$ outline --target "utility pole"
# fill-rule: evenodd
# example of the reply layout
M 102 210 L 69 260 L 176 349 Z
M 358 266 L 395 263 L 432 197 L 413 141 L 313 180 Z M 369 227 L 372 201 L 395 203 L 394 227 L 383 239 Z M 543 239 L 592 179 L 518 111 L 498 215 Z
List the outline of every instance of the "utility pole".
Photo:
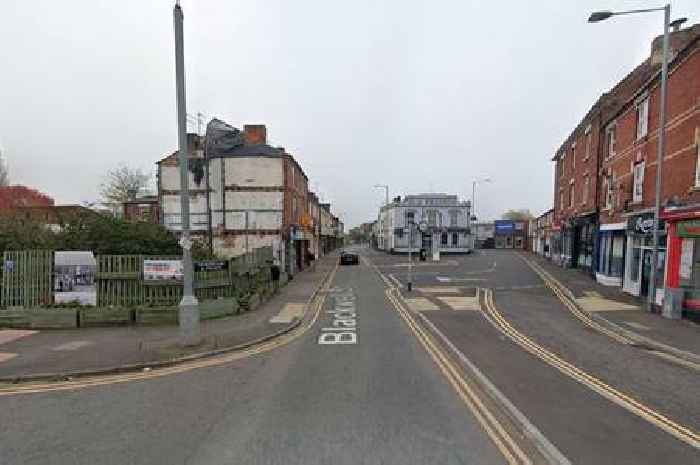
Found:
M 407 223 L 409 231 L 408 234 L 409 243 L 408 250 L 408 257 L 409 261 L 408 266 L 408 272 L 407 289 L 409 292 L 412 291 L 412 238 L 413 224 L 415 224 L 411 221 Z
M 191 251 L 192 243 L 190 236 L 190 216 L 188 172 L 188 162 L 189 158 L 187 142 L 185 81 L 184 60 L 183 13 L 178 0 L 173 8 L 173 14 L 175 42 L 176 88 L 178 135 L 179 150 L 178 157 L 180 169 L 181 231 L 180 245 L 183 251 L 182 261 L 183 267 L 183 295 L 179 307 L 178 317 L 180 333 L 180 345 L 185 346 L 197 345 L 200 341 L 200 316 L 197 298 L 194 294 L 193 282 L 194 276 Z

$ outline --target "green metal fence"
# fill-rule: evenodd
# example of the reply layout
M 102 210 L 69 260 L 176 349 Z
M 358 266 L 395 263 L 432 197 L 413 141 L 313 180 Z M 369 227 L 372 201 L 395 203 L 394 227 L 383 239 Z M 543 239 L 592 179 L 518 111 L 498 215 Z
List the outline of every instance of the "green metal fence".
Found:
M 45 250 L 25 250 L 23 251 L 4 251 L 0 276 L 0 307 L 35 307 L 53 304 L 53 272 L 54 256 L 53 251 Z
M 174 305 L 180 301 L 182 294 L 182 283 L 150 282 L 144 280 L 143 271 L 144 260 L 177 260 L 181 257 L 173 257 L 138 255 L 100 255 L 96 257 L 97 263 L 96 286 L 98 307 L 150 305 Z M 232 297 L 249 292 L 265 279 L 269 279 L 269 266 L 272 260 L 272 247 L 264 247 L 252 251 L 248 254 L 227 260 L 224 269 L 214 270 L 201 270 L 195 272 L 194 288 L 197 298 L 203 300 Z

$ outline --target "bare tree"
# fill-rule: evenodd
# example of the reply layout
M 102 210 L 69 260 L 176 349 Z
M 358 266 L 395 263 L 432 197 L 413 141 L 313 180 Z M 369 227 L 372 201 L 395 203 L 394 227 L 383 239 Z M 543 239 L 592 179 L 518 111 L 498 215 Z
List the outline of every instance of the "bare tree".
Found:
M 2 151 L 0 148 L 0 187 L 4 186 L 8 186 L 10 182 L 9 175 L 9 170 L 6 163 L 3 158 Z
M 532 214 L 529 209 L 522 209 L 520 210 L 512 209 L 507 211 L 502 215 L 502 219 L 517 221 L 525 221 L 535 218 Z
M 108 171 L 103 182 L 100 187 L 101 202 L 105 205 L 110 207 L 116 212 L 124 201 L 136 199 L 137 195 L 149 189 L 151 180 L 151 176 L 143 172 L 141 169 L 129 167 L 123 164 Z

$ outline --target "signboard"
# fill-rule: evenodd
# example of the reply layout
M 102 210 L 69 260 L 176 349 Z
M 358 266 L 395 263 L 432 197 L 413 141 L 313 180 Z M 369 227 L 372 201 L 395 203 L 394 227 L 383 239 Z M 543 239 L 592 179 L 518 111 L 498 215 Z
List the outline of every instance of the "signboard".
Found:
M 210 261 L 198 261 L 194 263 L 194 271 L 219 271 L 228 269 L 228 261 L 219 260 L 219 261 L 212 260 Z
M 495 224 L 495 230 L 496 234 L 512 234 L 515 229 L 515 222 L 508 220 L 496 220 L 494 224 Z
M 695 237 L 700 237 L 700 220 L 691 220 L 689 221 L 682 221 L 677 224 L 677 235 L 680 237 L 690 238 Z
M 693 264 L 694 246 L 694 240 L 692 239 L 686 238 L 682 240 L 681 248 L 680 267 L 679 274 L 681 279 L 685 279 L 687 280 L 691 279 L 692 273 Z
M 654 218 L 653 214 L 645 214 L 643 215 L 634 216 L 629 218 L 627 228 L 628 230 L 637 234 L 642 234 L 644 235 L 653 233 Z M 660 220 L 658 227 L 659 232 L 663 232 L 665 223 Z
M 181 260 L 150 260 L 144 259 L 143 264 L 143 277 L 144 281 L 182 281 L 184 272 L 182 262 Z

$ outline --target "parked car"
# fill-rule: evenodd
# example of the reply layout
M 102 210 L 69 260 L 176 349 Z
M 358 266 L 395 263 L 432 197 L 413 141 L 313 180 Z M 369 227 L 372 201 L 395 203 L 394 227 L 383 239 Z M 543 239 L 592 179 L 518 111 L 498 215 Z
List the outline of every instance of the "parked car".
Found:
M 358 265 L 359 263 L 359 255 L 356 253 L 349 252 L 345 251 L 343 251 L 340 256 L 340 264 L 343 265 Z

